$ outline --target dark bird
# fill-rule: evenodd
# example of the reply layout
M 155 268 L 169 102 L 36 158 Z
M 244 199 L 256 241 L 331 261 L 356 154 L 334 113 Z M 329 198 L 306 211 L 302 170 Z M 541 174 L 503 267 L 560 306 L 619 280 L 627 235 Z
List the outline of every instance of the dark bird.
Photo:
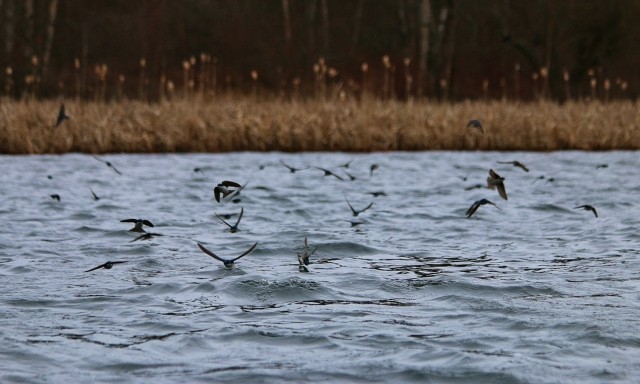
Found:
M 480 199 L 482 200 L 475 201 L 471 207 L 466 211 L 467 218 L 470 218 L 477 210 L 480 206 L 488 204 L 494 205 L 496 208 L 500 209 L 497 205 L 490 201 L 486 199 Z
M 596 169 L 601 169 L 608 168 L 609 165 L 605 163 L 601 164 L 600 164 L 596 166 Z
M 529 172 L 529 169 L 523 164 L 518 161 L 513 161 L 503 162 L 499 161 L 496 163 L 503 164 L 510 164 L 514 166 L 518 167 L 522 169 L 526 172 Z
M 361 210 L 357 210 L 352 207 L 345 194 L 345 200 L 347 203 L 352 212 L 353 216 L 356 217 L 361 213 L 367 210 L 372 207 L 373 203 L 374 202 L 372 202 L 363 209 Z
M 348 168 L 349 168 L 350 164 L 354 161 L 352 160 L 349 161 L 343 164 L 339 165 L 339 167 Z
M 250 253 L 254 250 L 258 243 L 256 242 L 252 247 L 239 256 L 233 259 L 224 259 L 218 256 L 206 248 L 201 244 L 197 243 L 199 247 L 203 252 L 217 260 L 223 262 L 224 266 L 227 268 L 231 268 L 234 266 L 234 262 L 239 259 Z
M 336 174 L 331 171 L 324 168 L 318 167 L 314 167 L 317 169 L 324 171 L 324 176 L 333 176 L 342 181 L 343 179 L 343 178 Z
M 94 158 L 99 161 L 104 163 L 105 164 L 110 168 L 114 170 L 117 174 L 122 175 L 122 174 L 111 162 L 104 160 L 100 158 L 95 155 L 93 155 Z
M 476 189 L 484 188 L 484 185 L 482 184 L 477 184 L 463 188 L 467 191 L 471 190 Z
M 221 201 L 220 196 L 224 199 L 233 194 L 235 197 L 242 187 L 242 186 L 235 182 L 226 180 L 214 187 L 214 195 L 215 199 L 218 203 Z M 236 187 L 238 189 L 232 189 Z
M 482 134 L 484 134 L 483 126 L 482 125 L 480 121 L 476 119 L 472 119 L 471 121 L 470 119 L 466 127 L 466 128 L 470 128 L 479 129 Z
M 287 164 L 282 160 L 280 160 L 280 163 L 285 167 L 288 169 L 289 169 L 290 173 L 294 173 L 298 171 L 309 169 L 309 167 L 303 168 L 299 168 L 293 167 Z
M 379 165 L 377 164 L 372 164 L 370 167 L 370 179 L 373 175 L 373 172 L 379 168 Z
M 56 127 L 60 126 L 64 121 L 70 119 L 70 118 L 65 112 L 65 108 L 64 104 L 61 104 L 57 118 L 56 123 Z
M 60 195 L 58 194 L 51 194 L 50 196 L 53 200 L 60 201 L 61 199 Z
M 89 272 L 102 268 L 106 269 L 110 269 L 116 264 L 125 263 L 128 261 L 108 261 L 105 263 L 88 270 L 84 271 L 85 272 Z
M 497 173 L 490 169 L 489 173 L 489 177 L 487 177 L 487 184 L 490 189 L 497 188 L 499 194 L 503 199 L 508 200 L 505 186 L 504 185 L 504 178 L 499 176 Z
M 199 167 L 196 167 L 193 169 L 193 173 L 204 173 L 204 172 L 203 168 Z
M 534 180 L 531 184 L 533 184 L 537 182 L 539 180 L 543 180 L 546 178 L 544 177 L 546 176 L 543 175 L 539 176 L 536 178 Z
M 589 205 L 583 205 L 581 206 L 576 207 L 573 209 L 583 209 L 588 211 L 592 211 L 594 213 L 595 217 L 599 217 L 598 216 L 596 209 L 593 206 Z
M 357 178 L 351 174 L 346 171 L 343 172 L 346 174 L 350 181 L 355 181 Z
M 368 194 L 372 195 L 374 197 L 387 196 L 387 194 L 383 191 L 376 191 L 372 192 L 368 192 Z
M 156 233 L 146 232 L 141 235 L 130 241 L 130 243 L 140 240 L 148 240 L 155 236 L 163 236 L 162 234 Z
M 309 264 L 309 258 L 314 254 L 317 249 L 317 246 L 313 251 L 309 252 L 308 249 L 307 237 L 305 237 L 304 242 L 304 244 L 303 253 L 297 253 L 298 260 L 299 264 L 299 271 L 302 272 L 309 272 L 308 268 L 307 267 Z
M 143 224 L 150 227 L 154 227 L 154 225 L 149 221 L 145 219 L 125 219 L 120 221 L 121 222 L 134 223 L 134 227 L 128 231 L 143 233 L 147 232 L 143 229 Z
M 94 200 L 96 201 L 100 200 L 100 197 L 98 196 L 97 195 L 90 187 L 89 189 L 90 191 Z
M 214 213 L 223 223 L 229 227 L 229 232 L 234 233 L 238 231 L 238 226 L 243 216 L 244 209 L 242 207 L 238 218 L 235 224 L 231 225 L 227 222 L 220 216 L 216 213 L 214 211 Z

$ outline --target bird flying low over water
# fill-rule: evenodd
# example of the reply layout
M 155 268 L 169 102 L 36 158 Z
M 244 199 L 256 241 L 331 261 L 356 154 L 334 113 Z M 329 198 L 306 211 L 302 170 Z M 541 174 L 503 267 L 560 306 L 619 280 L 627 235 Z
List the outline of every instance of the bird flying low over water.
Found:
M 100 198 L 90 187 L 89 189 L 90 191 L 94 200 L 96 201 L 100 200 Z
M 500 209 L 497 205 L 490 201 L 486 199 L 480 199 L 482 200 L 475 201 L 471 207 L 466 211 L 467 218 L 470 218 L 477 210 L 480 206 L 488 204 L 494 205 L 496 208 Z
M 352 207 L 345 194 L 345 200 L 351 210 L 354 217 L 358 216 L 361 213 L 371 208 L 373 204 L 373 202 L 372 202 L 364 208 L 360 210 L 357 210 Z
M 57 117 L 55 126 L 57 127 L 61 125 L 64 121 L 70 119 L 70 118 L 65 112 L 65 108 L 64 104 L 61 104 Z
M 102 268 L 106 269 L 110 269 L 116 264 L 125 263 L 128 261 L 108 261 L 105 263 L 100 265 L 85 271 L 83 272 L 89 272 Z
M 504 178 L 499 176 L 499 175 L 491 169 L 489 171 L 489 176 L 487 179 L 487 184 L 490 189 L 497 188 L 499 194 L 503 199 L 508 200 L 505 186 L 504 185 Z
M 317 249 L 317 246 L 313 251 L 309 252 L 308 249 L 307 237 L 305 237 L 304 242 L 303 254 L 297 253 L 297 254 L 299 265 L 299 271 L 302 272 L 309 272 L 308 268 L 307 267 L 309 264 L 309 258 L 314 254 Z
M 155 236 L 163 236 L 162 234 L 156 233 L 146 232 L 141 235 L 130 241 L 130 243 L 140 240 L 148 240 Z
M 370 167 L 370 179 L 373 175 L 373 172 L 379 168 L 379 165 L 377 164 L 372 164 Z
M 143 225 L 145 225 L 150 227 L 154 227 L 154 226 L 149 220 L 143 219 L 124 219 L 119 222 L 134 223 L 134 227 L 128 231 L 144 233 L 145 232 L 147 232 L 143 229 Z
M 471 128 L 480 130 L 480 131 L 483 135 L 484 133 L 483 127 L 480 121 L 476 119 L 472 119 L 471 121 L 470 119 L 466 127 L 467 128 Z
M 342 181 L 343 180 L 345 180 L 340 176 L 327 169 L 319 167 L 313 167 L 315 168 L 324 171 L 324 176 L 333 176 Z
M 599 217 L 598 216 L 596 209 L 593 206 L 589 205 L 583 205 L 581 206 L 576 207 L 573 209 L 583 209 L 588 211 L 592 211 L 594 213 L 595 217 Z
M 258 243 L 257 241 L 253 246 L 239 256 L 235 258 L 231 259 L 225 259 L 218 256 L 214 253 L 209 250 L 200 243 L 197 243 L 199 247 L 203 252 L 217 260 L 221 261 L 224 265 L 227 268 L 231 268 L 234 266 L 234 262 L 252 252 L 256 247 Z
M 100 158 L 95 155 L 93 155 L 94 158 L 99 161 L 104 163 L 105 164 L 110 168 L 114 170 L 117 174 L 122 175 L 122 174 L 111 162 L 104 160 Z
M 298 171 L 309 169 L 309 167 L 303 168 L 298 168 L 291 166 L 287 164 L 282 160 L 280 160 L 280 163 L 285 167 L 288 169 L 289 169 L 290 173 L 294 173 Z
M 516 167 L 518 167 L 522 169 L 526 172 L 529 172 L 529 169 L 523 164 L 518 161 L 511 161 L 503 162 L 499 161 L 496 163 L 503 164 L 510 164 Z
M 50 196 L 53 200 L 60 201 L 61 201 L 61 198 L 59 194 L 51 194 Z
M 238 226 L 243 216 L 244 209 L 242 207 L 238 218 L 235 224 L 231 225 L 221 217 L 221 216 L 214 212 L 214 213 L 223 223 L 229 227 L 229 232 L 234 233 L 238 231 Z
M 231 181 L 225 180 L 218 184 L 214 189 L 214 195 L 215 199 L 219 204 L 221 201 L 221 195 L 224 200 L 231 195 L 236 196 L 243 187 L 238 183 Z

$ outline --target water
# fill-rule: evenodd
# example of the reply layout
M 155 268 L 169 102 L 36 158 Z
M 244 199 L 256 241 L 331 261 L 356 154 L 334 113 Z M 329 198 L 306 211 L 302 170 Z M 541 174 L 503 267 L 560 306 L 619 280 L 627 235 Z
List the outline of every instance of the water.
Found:
M 498 382 L 502 383 L 633 382 L 640 376 L 639 223 L 637 198 L 640 187 L 638 152 L 582 153 L 417 152 L 360 154 L 330 153 L 287 154 L 275 153 L 104 155 L 123 175 L 87 155 L 0 157 L 1 228 L 0 237 L 0 382 L 297 382 Z M 239 203 L 217 204 L 211 189 L 221 180 L 249 181 Z M 503 201 L 495 190 L 465 188 L 485 181 L 490 167 L 505 177 L 509 201 Z M 136 243 L 126 218 L 146 218 L 156 225 L 148 230 L 165 235 Z M 197 241 L 225 258 L 237 256 L 257 241 L 257 249 L 229 270 L 197 248 Z M 299 272 L 296 258 L 306 235 L 315 252 L 307 274 Z M 323 166 L 345 177 L 345 169 L 358 179 L 341 181 L 313 168 L 291 174 L 278 160 L 300 167 Z M 242 206 L 245 212 L 237 233 L 231 233 L 213 214 L 238 213 Z M 475 200 L 485 197 L 501 208 L 484 205 L 468 220 L 464 213 Z M 108 270 L 84 271 L 110 260 L 127 261 Z M 523 161 L 532 172 L 495 162 L 511 160 Z M 369 210 L 353 218 L 344 195 L 357 210 L 375 202 Z M 585 204 L 596 206 L 599 216 L 573 207 Z M 369 179 L 369 166 L 381 165 Z M 387 196 L 372 197 L 375 191 L 385 191 Z M 353 159 L 348 170 L 338 166 Z M 101 198 L 94 202 L 89 187 Z M 349 219 L 365 222 L 352 227 Z M 49 198 L 59 193 L 61 202 Z

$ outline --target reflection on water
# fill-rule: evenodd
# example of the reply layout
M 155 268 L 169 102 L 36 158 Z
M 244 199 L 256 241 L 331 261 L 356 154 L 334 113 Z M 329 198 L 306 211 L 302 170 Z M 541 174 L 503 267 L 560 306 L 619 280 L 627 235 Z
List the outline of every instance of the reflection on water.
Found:
M 4 284 L 0 294 L 0 382 L 112 381 L 143 382 L 243 381 L 248 382 L 367 382 L 371 381 L 500 382 L 630 382 L 640 374 L 637 285 L 639 267 L 637 197 L 640 187 L 636 152 L 490 153 L 425 152 L 421 153 L 328 154 L 249 153 L 164 155 L 106 155 L 97 160 L 87 155 L 0 157 L 0 215 L 0 275 Z M 215 203 L 212 188 L 227 179 L 247 186 L 227 204 Z M 229 270 L 196 247 L 199 241 L 218 255 L 234 257 L 258 242 L 258 247 Z M 162 235 L 139 239 L 121 219 L 148 219 L 155 227 L 145 229 Z M 485 187 L 489 168 L 504 177 L 509 201 Z M 314 252 L 308 273 L 299 273 L 297 253 L 303 252 L 305 236 Z M 473 202 L 486 197 L 500 207 L 483 206 L 469 220 L 464 215 Z M 86 270 L 116 259 L 129 261 L 109 269 Z M 216 215 L 234 224 L 243 210 L 243 219 L 234 233 Z M 576 206 L 594 205 L 599 217 Z M 518 159 L 530 172 L 507 163 Z

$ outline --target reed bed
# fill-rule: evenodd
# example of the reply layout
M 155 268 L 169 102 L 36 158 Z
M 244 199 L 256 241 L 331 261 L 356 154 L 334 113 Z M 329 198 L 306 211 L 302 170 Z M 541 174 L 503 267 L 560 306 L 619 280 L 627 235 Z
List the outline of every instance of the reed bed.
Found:
M 84 102 L 65 102 L 66 109 L 71 118 L 58 127 L 53 127 L 60 103 L 53 101 L 36 101 L 24 102 L 4 100 L 0 103 L 0 152 L 7 154 L 55 154 L 72 152 L 93 153 L 220 152 L 235 151 L 341 151 L 354 152 L 412 150 L 516 150 L 539 151 L 564 150 L 635 150 L 640 148 L 640 115 L 637 103 L 629 101 L 602 103 L 571 102 L 561 105 L 549 102 L 534 103 L 484 102 L 441 103 L 381 101 L 340 101 L 320 102 L 259 101 L 248 98 L 223 98 L 208 100 L 181 100 L 152 104 L 134 101 L 114 103 Z M 486 134 L 464 127 L 471 118 L 481 119 Z

